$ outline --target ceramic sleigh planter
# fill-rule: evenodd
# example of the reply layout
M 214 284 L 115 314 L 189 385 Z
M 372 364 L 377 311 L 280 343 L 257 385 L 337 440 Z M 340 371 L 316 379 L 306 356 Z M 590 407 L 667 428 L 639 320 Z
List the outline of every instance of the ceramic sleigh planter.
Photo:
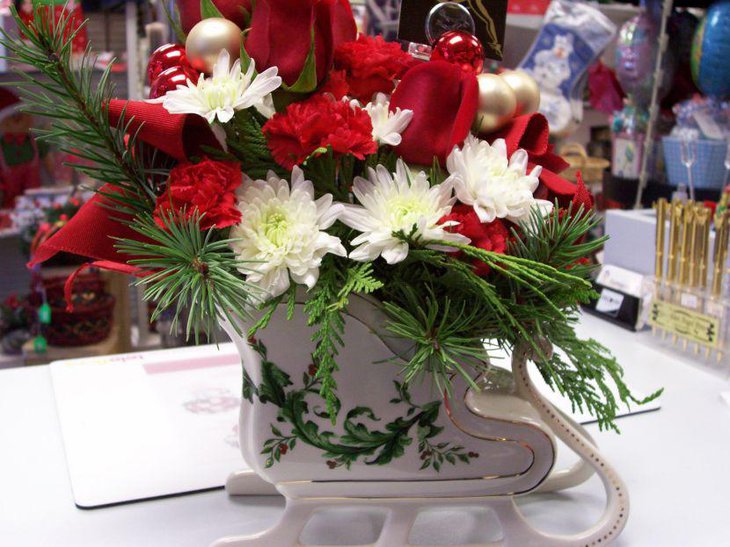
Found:
M 478 379 L 481 391 L 472 390 L 462 381 L 455 380 L 452 399 L 435 397 L 429 382 L 403 387 L 393 355 L 402 355 L 409 345 L 405 341 L 377 334 L 387 319 L 373 301 L 354 296 L 349 304 L 337 391 L 341 405 L 335 426 L 327 416 L 311 359 L 314 344 L 300 305 L 290 321 L 281 305 L 268 326 L 250 343 L 235 333 L 230 324 L 225 326 L 240 352 L 245 371 L 240 424 L 240 442 L 244 459 L 251 468 L 287 498 L 283 519 L 271 529 L 252 536 L 224 538 L 213 544 L 217 547 L 298 545 L 301 532 L 313 513 L 337 506 L 377 506 L 387 512 L 376 546 L 407 545 L 411 528 L 419 512 L 430 507 L 488 507 L 496 513 L 503 531 L 503 541 L 486 545 L 529 547 L 604 545 L 619 535 L 627 520 L 629 503 L 625 484 L 596 448 L 587 433 L 548 402 L 534 388 L 526 368 L 529 350 L 519 346 L 512 356 L 512 373 L 496 367 Z M 516 495 L 565 489 L 583 483 L 594 471 L 601 477 L 608 498 L 604 514 L 593 527 L 575 535 L 560 536 L 544 534 L 531 526 L 522 516 L 514 502 Z M 571 469 L 555 471 L 556 436 L 582 459 Z

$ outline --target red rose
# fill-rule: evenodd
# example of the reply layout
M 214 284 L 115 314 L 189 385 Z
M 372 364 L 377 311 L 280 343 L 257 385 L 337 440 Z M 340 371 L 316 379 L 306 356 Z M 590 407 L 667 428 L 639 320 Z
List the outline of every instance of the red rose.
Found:
M 251 6 L 251 0 L 211 0 L 223 17 L 233 22 L 242 29 L 246 27 L 250 18 Z M 183 32 L 188 33 L 194 25 L 202 19 L 201 14 L 201 0 L 177 0 L 176 5 L 179 12 L 181 24 Z
M 201 220 L 201 229 L 229 227 L 241 221 L 241 214 L 236 205 L 235 191 L 242 184 L 242 173 L 239 165 L 235 163 L 205 160 L 197 164 L 181 163 L 171 170 L 165 192 L 157 199 L 154 215 L 157 222 L 162 225 L 162 214 L 172 210 L 179 211 L 185 209 L 189 218 L 195 210 L 205 215 Z
M 311 80 L 294 91 L 301 92 L 311 92 L 325 79 L 332 66 L 335 49 L 342 43 L 354 40 L 356 35 L 356 26 L 348 0 L 257 0 L 254 5 L 249 33 L 245 45 L 247 53 L 255 60 L 257 69 L 261 71 L 273 66 L 278 67 L 278 72 L 287 86 L 293 86 L 300 78 L 304 70 L 314 40 L 314 66 L 308 68 L 313 72 L 303 75 Z
M 443 61 L 433 61 L 415 66 L 405 74 L 391 97 L 390 108 L 393 112 L 397 108 L 413 110 L 413 119 L 402 134 L 402 142 L 396 149 L 397 154 L 410 163 L 425 165 L 431 165 L 435 156 L 443 163 L 456 144 L 460 146 L 469 133 L 478 109 L 478 84 L 475 74 L 463 72 L 460 67 Z
M 457 221 L 458 225 L 446 228 L 447 231 L 467 236 L 471 241 L 470 245 L 484 250 L 502 254 L 506 252 L 508 242 L 510 234 L 503 221 L 496 219 L 490 223 L 482 223 L 472 207 L 462 204 L 457 204 L 452 209 L 451 213 L 443 217 L 440 222 Z M 473 260 L 476 275 L 483 276 L 490 272 L 490 267 L 482 261 Z
M 335 69 L 344 70 L 349 89 L 349 95 L 363 103 L 369 103 L 377 92 L 391 94 L 395 86 L 395 80 L 400 79 L 406 71 L 418 62 L 412 57 L 401 49 L 398 43 L 386 42 L 381 36 L 373 37 L 361 35 L 355 41 L 342 44 L 336 49 L 334 59 Z
M 287 169 L 291 169 L 302 162 L 318 148 L 331 147 L 335 155 L 350 154 L 360 159 L 377 151 L 377 145 L 372 136 L 372 124 L 369 114 L 361 108 L 353 108 L 347 102 L 337 101 L 327 95 L 317 94 L 305 101 L 293 103 L 283 112 L 275 114 L 263 127 L 263 133 L 267 138 L 269 147 L 276 162 Z

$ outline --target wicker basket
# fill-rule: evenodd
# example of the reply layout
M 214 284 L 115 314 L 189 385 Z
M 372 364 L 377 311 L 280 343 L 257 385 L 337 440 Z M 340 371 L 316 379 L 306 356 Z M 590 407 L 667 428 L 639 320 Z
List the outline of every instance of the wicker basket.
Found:
M 567 143 L 560 147 L 558 154 L 570 165 L 566 170 L 561 173 L 561 176 L 575 183 L 577 171 L 581 171 L 583 179 L 586 184 L 598 184 L 602 183 L 604 170 L 610 166 L 610 162 L 603 158 L 592 157 L 588 156 L 584 147 L 580 144 L 575 142 Z
M 109 336 L 112 327 L 115 298 L 106 292 L 103 280 L 96 274 L 79 275 L 74 283 L 72 295 L 73 311 L 67 311 L 63 290 L 65 281 L 64 277 L 45 278 L 43 282 L 48 303 L 51 308 L 52 321 L 44 330 L 45 337 L 50 345 L 65 347 L 73 347 L 89 345 L 101 342 Z M 35 294 L 34 298 L 39 299 L 41 295 Z M 40 305 L 40 300 L 35 304 Z

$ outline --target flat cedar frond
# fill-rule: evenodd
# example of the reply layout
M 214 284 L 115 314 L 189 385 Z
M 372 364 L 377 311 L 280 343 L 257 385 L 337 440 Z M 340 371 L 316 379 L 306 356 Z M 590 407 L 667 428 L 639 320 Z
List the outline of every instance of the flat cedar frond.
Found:
M 368 294 L 382 287 L 382 283 L 373 276 L 372 265 L 367 263 L 350 266 L 348 262 L 328 254 L 323 260 L 319 281 L 311 291 L 303 310 L 308 318 L 308 324 L 317 328 L 312 340 L 317 344 L 313 356 L 317 369 L 317 377 L 321 382 L 320 394 L 325 398 L 328 412 L 333 423 L 336 422 L 338 403 L 336 396 L 337 384 L 333 374 L 340 369 L 336 359 L 343 341 L 345 322 L 344 313 L 351 294 Z
M 90 164 L 69 163 L 73 168 L 95 179 L 109 183 L 122 189 L 125 193 L 109 196 L 131 212 L 140 212 L 150 209 L 156 198 L 154 178 L 164 173 L 144 167 L 149 156 L 133 132 L 125 143 L 131 120 L 122 115 L 116 127 L 109 125 L 108 104 L 115 94 L 110 79 L 112 64 L 102 71 L 98 82 L 94 82 L 94 59 L 89 48 L 84 52 L 79 62 L 72 62 L 72 41 L 80 29 L 71 32 L 69 27 L 74 24 L 72 12 L 66 11 L 59 17 L 49 16 L 47 7 L 38 7 L 32 23 L 26 24 L 19 17 L 15 8 L 11 8 L 14 19 L 24 39 L 11 35 L 0 29 L 0 43 L 9 52 L 6 58 L 37 68 L 47 81 L 38 81 L 38 77 L 19 69 L 14 71 L 21 81 L 4 83 L 18 88 L 27 112 L 51 119 L 50 129 L 38 131 L 39 137 L 50 141 L 61 150 L 84 160 Z
M 230 154 L 244 165 L 248 176 L 254 179 L 265 179 L 269 171 L 273 171 L 282 178 L 289 178 L 288 173 L 276 164 L 272 157 L 262 130 L 265 119 L 252 108 L 237 111 L 231 121 L 222 126 L 225 130 Z
M 140 215 L 132 226 L 145 240 L 120 240 L 117 249 L 131 257 L 128 263 L 138 267 L 140 278 L 135 284 L 144 287 L 144 299 L 157 303 L 151 319 L 157 319 L 164 310 L 171 308 L 175 310 L 172 330 L 176 329 L 182 313 L 185 309 L 188 314 L 185 330 L 187 337 L 194 335 L 197 342 L 201 332 L 214 333 L 217 325 L 217 318 L 221 313 L 236 327 L 238 318 L 250 317 L 250 309 L 258 303 L 259 293 L 241 280 L 239 270 L 245 267 L 229 248 L 230 240 L 216 239 L 213 230 L 200 231 L 200 217 L 196 212 L 189 216 L 182 212 L 170 211 L 162 217 L 161 227 L 151 215 Z

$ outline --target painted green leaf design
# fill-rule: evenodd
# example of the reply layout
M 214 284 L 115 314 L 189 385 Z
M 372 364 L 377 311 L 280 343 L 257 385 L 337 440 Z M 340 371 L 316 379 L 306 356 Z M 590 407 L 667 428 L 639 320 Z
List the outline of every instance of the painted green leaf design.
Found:
M 352 463 L 360 460 L 367 465 L 385 465 L 403 456 L 416 439 L 421 462 L 420 469 L 433 468 L 438 472 L 445 461 L 454 466 L 457 462 L 466 463 L 479 454 L 461 452 L 464 448 L 442 441 L 433 445 L 431 441 L 443 431 L 443 427 L 436 425 L 442 401 L 437 400 L 421 405 L 413 403 L 406 386 L 398 382 L 393 383 L 398 396 L 394 404 L 402 406 L 404 414 L 378 428 L 373 428 L 374 424 L 381 421 L 371 408 L 363 406 L 354 407 L 348 411 L 342 424 L 345 433 L 340 435 L 328 430 L 321 431 L 318 423 L 308 418 L 309 412 L 308 396 L 323 400 L 319 393 L 319 380 L 305 373 L 302 377 L 303 387 L 299 389 L 288 389 L 293 385 L 290 376 L 267 359 L 266 348 L 259 340 L 251 345 L 261 355 L 262 383 L 254 392 L 262 404 L 271 403 L 278 407 L 277 422 L 290 425 L 291 430 L 288 434 L 280 428 L 270 425 L 273 437 L 264 441 L 262 453 L 271 455 L 265 461 L 266 467 L 271 467 L 296 446 L 298 440 L 310 446 L 320 449 L 328 467 L 332 469 L 339 467 L 350 468 Z M 320 406 L 315 404 L 313 414 L 326 420 L 330 415 L 319 410 Z M 341 404 L 338 398 L 336 407 L 338 416 Z

